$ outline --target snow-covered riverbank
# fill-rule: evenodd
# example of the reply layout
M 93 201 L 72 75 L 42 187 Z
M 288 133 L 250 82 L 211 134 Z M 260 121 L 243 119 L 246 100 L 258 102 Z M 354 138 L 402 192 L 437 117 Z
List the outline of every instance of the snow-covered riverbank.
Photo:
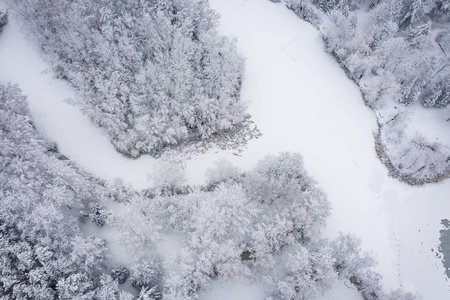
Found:
M 335 237 L 340 231 L 353 233 L 362 238 L 364 249 L 373 251 L 379 263 L 377 271 L 383 275 L 385 288 L 396 288 L 402 285 L 409 290 L 416 291 L 425 299 L 446 299 L 450 297 L 449 285 L 445 278 L 443 266 L 431 249 L 435 250 L 439 241 L 440 220 L 450 216 L 450 181 L 418 188 L 404 185 L 387 176 L 387 171 L 376 157 L 372 132 L 377 129 L 375 117 L 364 105 L 357 87 L 348 79 L 335 61 L 324 52 L 320 34 L 309 24 L 301 20 L 280 4 L 274 4 L 266 0 L 212 0 L 211 5 L 222 17 L 221 32 L 238 38 L 239 49 L 247 58 L 242 94 L 243 101 L 252 101 L 249 110 L 264 136 L 252 142 L 239 158 L 230 152 L 216 151 L 195 157 L 186 163 L 187 178 L 190 184 L 203 183 L 204 171 L 220 158 L 226 158 L 244 170 L 250 169 L 263 155 L 287 151 L 300 152 L 304 158 L 306 168 L 328 195 L 333 208 L 333 215 L 328 221 L 326 236 Z M 38 127 L 57 143 L 60 151 L 88 171 L 99 177 L 109 179 L 117 177 L 139 189 L 150 185 L 146 174 L 151 173 L 155 160 L 145 156 L 135 160 L 126 158 L 115 151 L 105 135 L 75 108 L 65 103 L 64 99 L 77 97 L 71 87 L 62 81 L 52 79 L 52 74 L 43 72 L 49 68 L 18 32 L 17 25 L 11 22 L 0 37 L 0 82 L 18 83 L 28 97 L 32 113 Z M 328 295 L 328 299 L 337 299 L 336 295 Z

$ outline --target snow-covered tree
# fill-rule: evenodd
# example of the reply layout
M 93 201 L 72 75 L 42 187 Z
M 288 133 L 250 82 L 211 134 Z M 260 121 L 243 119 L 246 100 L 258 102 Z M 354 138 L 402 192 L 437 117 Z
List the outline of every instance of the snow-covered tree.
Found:
M 121 265 L 116 265 L 111 268 L 111 277 L 119 283 L 124 283 L 129 276 L 130 275 L 130 271 L 125 267 Z
M 177 163 L 168 161 L 164 161 L 160 160 L 157 163 L 153 172 L 150 177 L 153 182 L 152 186 L 155 193 L 161 195 L 170 195 L 178 193 L 183 192 L 186 179 L 185 176 L 185 172 L 181 163 Z
M 155 286 L 158 280 L 160 280 L 161 274 L 161 264 L 160 260 L 156 257 L 151 257 L 144 259 L 140 260 L 131 266 L 131 275 L 130 280 L 133 286 L 140 289 L 145 288 L 151 288 Z
M 330 208 L 325 194 L 317 187 L 315 182 L 306 172 L 303 166 L 303 162 L 302 157 L 298 154 L 286 153 L 282 153 L 277 156 L 269 156 L 259 162 L 253 172 L 248 172 L 244 178 L 244 184 L 247 196 L 252 201 L 261 203 L 261 207 L 265 209 L 265 216 L 260 219 L 269 222 L 276 220 L 275 216 L 277 215 L 286 220 L 289 227 L 289 232 L 285 236 L 292 234 L 295 238 L 306 238 L 317 233 L 325 223 L 325 219 L 330 213 Z
M 297 299 L 299 300 L 312 298 L 329 289 L 333 286 L 336 281 L 337 274 L 333 268 L 333 260 L 331 249 L 328 245 L 321 245 L 322 247 L 313 250 L 297 244 L 291 249 L 285 251 L 279 259 L 281 264 L 284 264 L 284 274 L 276 283 L 276 287 L 274 292 L 272 292 L 275 299 Z
M 142 212 L 142 206 L 137 201 L 126 207 L 123 211 L 114 213 L 109 223 L 117 229 L 121 243 L 133 254 L 136 259 L 143 257 L 144 258 L 150 255 L 149 251 L 154 249 L 159 242 L 160 235 L 159 231 L 160 227 L 153 219 L 150 215 L 144 214 Z
M 212 185 L 228 181 L 238 181 L 240 176 L 242 173 L 239 168 L 233 165 L 228 161 L 223 159 L 215 162 L 215 168 L 211 168 L 206 171 L 206 176 L 208 180 L 208 183 Z

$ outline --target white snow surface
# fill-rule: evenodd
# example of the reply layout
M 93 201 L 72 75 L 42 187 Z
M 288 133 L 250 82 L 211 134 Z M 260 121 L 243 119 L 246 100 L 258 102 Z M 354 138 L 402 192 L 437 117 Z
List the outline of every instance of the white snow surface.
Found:
M 376 157 L 372 132 L 377 129 L 375 116 L 364 104 L 358 88 L 349 80 L 336 62 L 325 52 L 319 33 L 309 24 L 301 20 L 281 4 L 275 4 L 265 0 L 210 0 L 212 6 L 222 17 L 220 32 L 237 38 L 239 51 L 247 58 L 241 99 L 251 102 L 249 110 L 264 136 L 251 142 L 241 156 L 236 156 L 230 151 L 213 151 L 193 158 L 185 163 L 187 180 L 191 185 L 204 183 L 204 172 L 218 160 L 224 157 L 245 171 L 266 155 L 287 151 L 299 152 L 303 155 L 306 168 L 328 195 L 333 210 L 324 233 L 325 237 L 336 237 L 340 231 L 361 236 L 363 249 L 374 252 L 379 263 L 376 269 L 383 277 L 383 286 L 388 289 L 401 287 L 419 294 L 425 300 L 450 300 L 450 286 L 446 279 L 441 261 L 431 249 L 436 250 L 439 240 L 440 219 L 450 218 L 450 181 L 419 187 L 410 187 L 388 177 L 386 169 Z M 65 99 L 78 97 L 73 88 L 64 81 L 54 79 L 38 53 L 19 32 L 18 25 L 12 19 L 0 36 L 0 83 L 18 83 L 28 98 L 37 127 L 58 145 L 60 151 L 87 171 L 104 179 L 119 178 L 138 189 L 150 186 L 147 174 L 153 171 L 155 160 L 147 156 L 136 159 L 129 159 L 116 152 L 104 132 L 91 123 L 78 109 L 66 103 Z M 361 299 L 341 283 L 320 299 Z M 261 293 L 257 286 L 240 288 L 246 299 L 261 299 Z M 224 288 L 219 286 L 201 299 L 215 299 L 224 293 Z M 436 123 L 429 123 L 430 130 L 441 132 Z

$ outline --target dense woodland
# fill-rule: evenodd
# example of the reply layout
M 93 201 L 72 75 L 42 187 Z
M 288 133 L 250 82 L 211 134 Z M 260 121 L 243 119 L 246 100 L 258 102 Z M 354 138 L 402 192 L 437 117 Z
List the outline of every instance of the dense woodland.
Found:
M 171 163 L 163 163 L 155 171 L 158 179 L 151 189 L 141 192 L 134 191 L 119 184 L 108 185 L 79 170 L 36 130 L 29 113 L 26 100 L 16 85 L 0 86 L 0 135 L 2 142 L 0 153 L 0 246 L 0 296 L 15 299 L 54 299 L 58 298 L 103 299 L 197 299 L 201 293 L 209 289 L 213 281 L 228 282 L 264 282 L 266 299 L 303 299 L 312 297 L 332 287 L 338 279 L 348 280 L 368 299 L 414 299 L 413 295 L 396 291 L 388 295 L 384 293 L 380 285 L 380 275 L 370 270 L 375 261 L 367 254 L 360 251 L 358 238 L 344 234 L 335 241 L 319 239 L 320 234 L 330 210 L 326 196 L 304 170 L 301 155 L 287 153 L 266 157 L 251 172 L 243 173 L 225 161 L 218 162 L 216 167 L 208 170 L 208 184 L 201 187 L 184 186 L 184 176 L 181 168 Z M 94 235 L 84 236 L 80 225 L 89 221 L 91 226 L 112 227 L 120 237 L 122 246 L 132 255 L 134 263 L 130 266 L 114 265 L 108 260 L 109 246 L 106 241 Z M 166 257 L 156 254 L 154 250 L 166 233 L 178 236 L 182 243 L 182 248 L 177 255 Z M 136 290 L 135 295 L 122 291 L 120 287 L 128 279 Z M 111 212 L 104 206 L 117 201 L 123 208 Z
M 30 116 L 26 100 L 17 86 L 11 85 L 6 86 L 0 85 L 0 136 L 1 140 L 0 155 L 0 197 L 1 201 L 0 220 L 0 296 L 11 299 L 47 299 L 62 298 L 67 299 L 83 295 L 86 299 L 90 298 L 107 299 L 106 290 L 117 288 L 117 283 L 104 273 L 107 260 L 108 249 L 105 241 L 93 235 L 85 238 L 80 229 L 79 211 L 103 197 L 105 190 L 101 184 L 80 170 L 58 153 L 55 145 L 48 142 L 36 130 Z
M 420 136 L 407 136 L 404 131 L 408 121 L 407 108 L 418 104 L 431 109 L 445 109 L 450 120 L 450 87 L 450 0 L 401 0 L 362 1 L 358 0 L 284 0 L 287 6 L 302 18 L 308 21 L 321 31 L 328 51 L 339 61 L 349 77 L 359 86 L 367 105 L 375 111 L 379 124 L 379 132 L 375 135 L 378 155 L 388 168 L 391 175 L 413 185 L 439 181 L 450 176 L 450 145 L 444 145 L 436 141 L 429 141 Z
M 63 1 L 23 0 L 10 2 L 11 9 L 22 21 L 24 28 L 33 36 L 58 77 L 65 79 L 78 89 L 82 100 L 79 104 L 90 118 L 107 132 L 118 151 L 136 157 L 144 153 L 159 155 L 165 148 L 195 143 L 200 150 L 215 145 L 223 148 L 243 147 L 249 138 L 257 137 L 259 133 L 246 113 L 246 104 L 239 100 L 243 68 L 243 58 L 237 54 L 234 42 L 217 34 L 216 30 L 218 17 L 204 0 L 104 1 L 67 0 Z

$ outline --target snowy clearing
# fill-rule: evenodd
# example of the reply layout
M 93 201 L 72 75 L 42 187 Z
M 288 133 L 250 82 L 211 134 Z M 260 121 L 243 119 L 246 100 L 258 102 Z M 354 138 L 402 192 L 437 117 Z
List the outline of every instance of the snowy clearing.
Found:
M 372 132 L 377 129 L 376 121 L 371 111 L 365 107 L 358 89 L 347 77 L 332 57 L 325 53 L 320 35 L 310 24 L 301 20 L 281 4 L 274 4 L 266 0 L 210 0 L 212 7 L 222 16 L 221 33 L 237 37 L 239 50 L 247 59 L 242 94 L 243 101 L 251 101 L 249 112 L 264 135 L 258 140 L 250 142 L 247 150 L 239 157 L 228 151 L 212 151 L 186 162 L 188 184 L 203 183 L 205 170 L 219 159 L 226 158 L 244 170 L 248 170 L 263 156 L 284 151 L 293 151 L 302 153 L 306 168 L 328 195 L 333 209 L 326 231 L 327 237 L 336 237 L 339 231 L 353 233 L 362 239 L 363 249 L 374 252 L 379 263 L 376 270 L 383 275 L 383 283 L 386 289 L 402 286 L 408 290 L 415 291 L 425 299 L 442 300 L 450 298 L 450 288 L 445 276 L 442 263 L 430 249 L 436 249 L 439 242 L 440 221 L 450 215 L 450 181 L 419 187 L 410 187 L 388 177 L 386 169 L 376 157 Z M 116 152 L 101 129 L 97 128 L 75 108 L 64 102 L 68 98 L 75 98 L 76 94 L 67 83 L 52 78 L 47 66 L 19 32 L 18 26 L 11 20 L 0 37 L 0 82 L 18 83 L 28 97 L 31 111 L 39 129 L 57 143 L 60 151 L 92 174 L 107 179 L 119 178 L 139 189 L 147 187 L 150 183 L 147 174 L 151 173 L 155 160 L 147 156 L 135 160 L 127 158 Z M 334 293 L 346 293 L 344 284 L 332 294 L 325 295 L 326 299 L 339 299 Z M 247 299 L 259 299 L 259 289 L 252 286 Z

